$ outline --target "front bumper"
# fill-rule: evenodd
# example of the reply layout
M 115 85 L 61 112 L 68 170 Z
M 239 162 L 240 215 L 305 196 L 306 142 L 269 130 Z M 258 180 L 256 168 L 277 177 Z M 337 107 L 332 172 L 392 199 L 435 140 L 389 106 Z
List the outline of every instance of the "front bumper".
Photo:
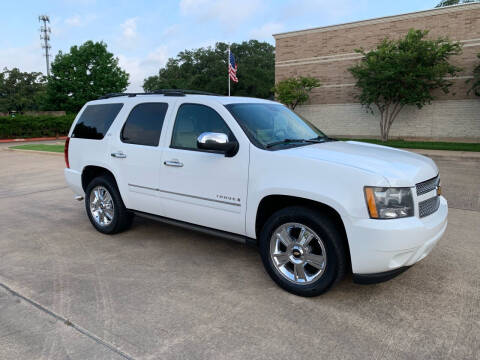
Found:
M 353 282 L 357 284 L 363 284 L 365 285 L 378 283 L 387 281 L 399 275 L 410 268 L 410 266 L 405 266 L 396 269 L 380 273 L 368 274 L 353 274 Z
M 440 196 L 440 206 L 436 212 L 423 218 L 414 217 L 392 220 L 361 219 L 353 223 L 351 228 L 347 230 L 354 277 L 390 272 L 405 267 L 409 267 L 427 256 L 445 232 L 447 225 L 448 206 L 445 198 Z

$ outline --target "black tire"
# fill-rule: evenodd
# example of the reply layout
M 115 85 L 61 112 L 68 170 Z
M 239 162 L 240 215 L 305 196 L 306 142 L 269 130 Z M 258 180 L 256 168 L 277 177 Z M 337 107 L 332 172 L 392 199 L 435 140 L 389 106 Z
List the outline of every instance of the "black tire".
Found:
M 90 221 L 97 231 L 106 234 L 115 234 L 127 230 L 132 225 L 134 214 L 126 208 L 124 204 L 114 179 L 111 176 L 105 175 L 93 179 L 88 185 L 85 192 L 85 208 Z M 98 186 L 101 186 L 108 190 L 112 198 L 114 207 L 113 211 L 114 215 L 110 224 L 102 226 L 96 222 L 90 210 L 90 195 L 93 189 Z
M 347 262 L 346 252 L 343 235 L 332 220 L 314 208 L 310 208 L 299 206 L 292 206 L 280 210 L 274 213 L 267 221 L 260 232 L 259 241 L 259 248 L 263 263 L 266 270 L 272 279 L 282 288 L 289 292 L 300 296 L 309 297 L 320 295 L 328 290 L 344 276 L 347 268 L 346 260 Z M 270 241 L 274 231 L 280 226 L 287 223 L 298 223 L 306 226 L 315 232 L 321 239 L 325 249 L 327 261 L 323 272 L 318 279 L 306 284 L 299 284 L 286 279 L 279 271 L 274 264 L 270 254 Z

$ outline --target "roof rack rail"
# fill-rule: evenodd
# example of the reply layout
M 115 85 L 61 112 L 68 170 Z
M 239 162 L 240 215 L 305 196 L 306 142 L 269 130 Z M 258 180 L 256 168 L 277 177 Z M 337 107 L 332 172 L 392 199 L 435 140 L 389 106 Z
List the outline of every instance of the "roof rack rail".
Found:
M 160 89 L 153 92 L 168 93 L 170 92 L 175 93 L 182 93 L 185 95 L 189 94 L 196 95 L 201 95 L 218 96 L 222 96 L 221 94 L 203 91 L 199 90 L 179 89 Z
M 98 98 L 98 100 L 102 99 L 106 99 L 116 97 L 128 96 L 129 97 L 135 97 L 133 96 L 144 94 L 142 93 L 108 93 L 104 95 L 103 95 Z
M 180 89 L 159 89 L 151 92 L 151 94 L 162 94 L 165 96 L 185 96 L 185 94 L 184 90 Z
M 201 95 L 218 96 L 222 96 L 219 94 L 208 92 L 195 90 L 181 89 L 159 89 L 152 92 L 138 93 L 109 93 L 99 97 L 98 99 L 106 99 L 116 97 L 128 96 L 129 97 L 134 97 L 138 95 L 159 95 L 163 94 L 165 96 L 184 96 L 189 94 L 194 95 Z

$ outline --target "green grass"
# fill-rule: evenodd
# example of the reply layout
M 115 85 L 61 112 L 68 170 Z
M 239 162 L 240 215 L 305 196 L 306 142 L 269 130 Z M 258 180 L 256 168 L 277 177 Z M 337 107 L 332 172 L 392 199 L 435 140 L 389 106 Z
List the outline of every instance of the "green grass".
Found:
M 389 146 L 397 148 L 425 149 L 434 150 L 464 151 L 476 152 L 480 152 L 480 143 L 467 143 L 445 142 L 433 142 L 413 141 L 395 140 L 391 140 L 384 142 L 380 140 L 374 139 L 340 139 L 346 141 L 351 140 Z
M 41 151 L 50 152 L 63 153 L 64 151 L 64 145 L 60 144 L 60 145 L 56 144 L 52 145 L 44 144 L 27 144 L 25 145 L 13 146 L 9 148 L 15 149 Z

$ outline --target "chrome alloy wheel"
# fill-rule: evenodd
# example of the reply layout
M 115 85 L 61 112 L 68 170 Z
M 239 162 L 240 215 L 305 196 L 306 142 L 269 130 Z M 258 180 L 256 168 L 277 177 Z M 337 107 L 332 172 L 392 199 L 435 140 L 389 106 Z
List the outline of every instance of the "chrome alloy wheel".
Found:
M 286 279 L 298 285 L 302 285 L 311 283 L 318 279 L 324 272 L 326 265 L 327 258 L 324 244 L 320 237 L 312 230 L 303 224 L 297 223 L 285 223 L 277 228 L 273 233 L 270 242 L 270 256 L 276 270 Z
M 103 226 L 101 227 L 110 225 L 114 217 L 114 205 L 113 200 L 110 193 L 105 187 L 101 186 L 97 186 L 91 190 L 89 201 L 90 199 L 90 211 L 93 218 L 98 225 Z

